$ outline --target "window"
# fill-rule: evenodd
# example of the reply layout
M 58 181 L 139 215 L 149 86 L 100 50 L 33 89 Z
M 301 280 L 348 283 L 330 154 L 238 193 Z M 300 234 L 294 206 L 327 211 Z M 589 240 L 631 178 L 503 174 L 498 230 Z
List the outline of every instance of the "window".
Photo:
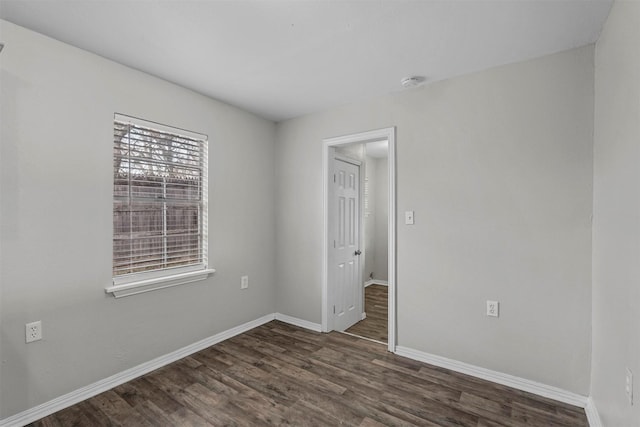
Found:
M 113 286 L 106 289 L 117 297 L 129 295 L 203 279 L 212 272 L 207 267 L 207 136 L 122 115 L 116 114 L 114 119 L 113 160 Z

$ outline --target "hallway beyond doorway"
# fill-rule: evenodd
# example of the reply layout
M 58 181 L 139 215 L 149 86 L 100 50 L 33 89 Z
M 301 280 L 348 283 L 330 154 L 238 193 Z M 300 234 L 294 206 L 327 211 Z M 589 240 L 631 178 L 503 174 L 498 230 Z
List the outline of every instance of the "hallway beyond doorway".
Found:
M 365 312 L 367 317 L 346 330 L 345 332 L 361 337 L 370 339 L 387 344 L 388 334 L 387 330 L 388 326 L 388 286 L 374 284 L 365 287 Z

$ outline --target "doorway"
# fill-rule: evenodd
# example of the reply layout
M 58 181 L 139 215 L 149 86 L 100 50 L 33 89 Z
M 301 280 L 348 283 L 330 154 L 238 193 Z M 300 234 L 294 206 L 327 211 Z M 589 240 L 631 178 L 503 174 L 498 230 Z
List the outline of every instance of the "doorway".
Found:
M 344 332 L 386 344 L 388 340 L 388 194 L 388 144 L 386 140 L 366 143 L 360 144 L 361 155 L 364 159 L 362 169 L 364 176 L 362 192 L 363 250 L 361 258 L 362 266 L 362 279 L 360 291 L 364 294 L 364 308 L 361 320 L 349 327 Z
M 324 230 L 322 309 L 322 330 L 326 332 L 333 330 L 343 330 L 349 322 L 344 323 L 335 316 L 336 305 L 340 306 L 344 300 L 340 290 L 339 281 L 334 280 L 336 264 L 333 251 L 336 230 L 335 225 L 335 215 L 331 209 L 335 210 L 335 192 L 333 188 L 336 151 L 340 152 L 339 157 L 348 152 L 350 147 L 356 147 L 364 144 L 375 145 L 385 144 L 386 150 L 386 167 L 388 171 L 386 178 L 386 194 L 387 209 L 386 234 L 388 238 L 386 260 L 382 260 L 380 271 L 386 270 L 387 302 L 386 306 L 387 316 L 387 345 L 389 351 L 395 352 L 396 342 L 396 264 L 395 219 L 396 215 L 395 192 L 395 128 L 388 128 L 326 139 L 323 142 Z M 357 265 L 358 270 L 359 298 L 358 304 L 360 312 L 364 315 L 365 299 L 364 278 L 367 283 L 377 286 L 369 271 L 364 271 L 365 263 L 358 260 Z M 362 251 L 365 246 L 363 229 L 365 221 L 359 221 L 359 238 L 354 253 Z M 358 212 L 366 213 L 365 197 L 360 197 Z M 361 174 L 360 187 L 366 191 L 365 174 Z M 374 257 L 370 252 L 369 261 Z M 385 281 L 378 277 L 379 282 Z M 359 214 L 361 220 L 364 216 Z M 380 299 L 378 294 L 378 304 Z

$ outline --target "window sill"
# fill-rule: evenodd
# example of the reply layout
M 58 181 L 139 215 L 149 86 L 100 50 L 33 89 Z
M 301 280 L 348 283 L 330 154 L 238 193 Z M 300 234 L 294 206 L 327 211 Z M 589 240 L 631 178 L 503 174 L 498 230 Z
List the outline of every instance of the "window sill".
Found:
M 216 269 L 205 269 L 166 276 L 130 282 L 122 284 L 118 284 L 105 288 L 105 292 L 111 294 L 116 298 L 124 297 L 166 288 L 185 284 L 206 279 L 209 275 L 214 273 Z

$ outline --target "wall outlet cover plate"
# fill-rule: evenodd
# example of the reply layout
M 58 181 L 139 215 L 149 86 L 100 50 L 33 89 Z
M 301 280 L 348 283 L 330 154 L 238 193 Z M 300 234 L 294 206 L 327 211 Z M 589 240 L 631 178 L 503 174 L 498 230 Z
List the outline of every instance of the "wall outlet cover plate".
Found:
M 486 315 L 492 317 L 499 317 L 499 303 L 500 302 L 496 301 L 487 300 L 486 305 Z
M 25 326 L 25 337 L 26 343 L 37 341 L 42 339 L 42 325 L 40 320 L 35 322 L 27 323 Z

